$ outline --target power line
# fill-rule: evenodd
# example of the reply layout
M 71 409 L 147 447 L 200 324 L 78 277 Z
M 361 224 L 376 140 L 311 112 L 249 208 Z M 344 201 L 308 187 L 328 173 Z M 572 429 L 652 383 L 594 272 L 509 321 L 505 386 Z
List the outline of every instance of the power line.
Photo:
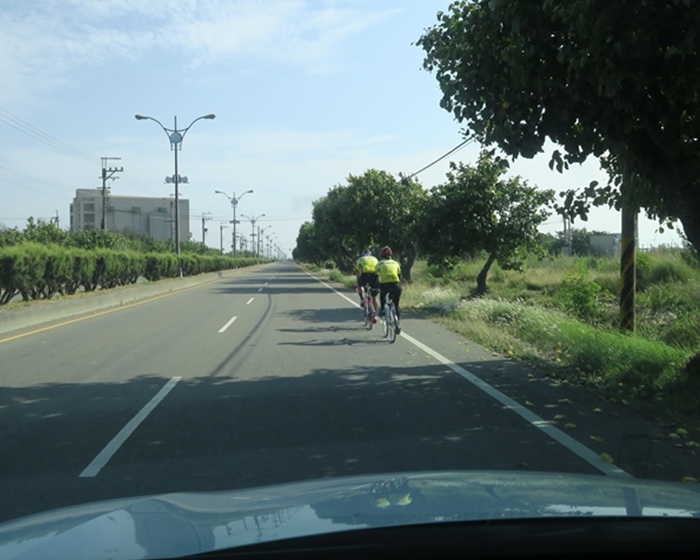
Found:
M 40 179 L 8 168 L 4 166 L 0 166 L 0 170 L 1 169 L 19 176 L 41 183 L 51 186 L 56 187 L 63 189 L 72 189 L 64 185 L 61 185 Z M 6 179 L 0 179 L 0 181 L 3 181 L 21 186 L 25 186 L 13 182 Z M 25 188 L 31 188 L 30 186 Z
M 444 159 L 449 156 L 456 152 L 475 140 L 474 136 L 465 140 L 454 148 L 419 170 L 406 177 L 407 180 L 421 173 Z
M 127 171 L 124 171 L 124 176 L 126 180 L 137 187 L 138 189 L 147 194 L 156 195 L 160 198 L 161 196 L 158 192 L 145 184 Z
M 96 158 L 46 133 L 5 109 L 0 106 L 0 121 L 26 135 L 64 153 L 91 163 L 95 163 Z
M 55 197 L 62 200 L 65 200 L 66 194 L 60 195 L 55 193 L 43 191 L 17 182 L 2 178 L 0 182 L 6 183 L 18 186 L 24 189 L 30 190 L 45 195 Z M 57 186 L 56 184 L 52 186 Z

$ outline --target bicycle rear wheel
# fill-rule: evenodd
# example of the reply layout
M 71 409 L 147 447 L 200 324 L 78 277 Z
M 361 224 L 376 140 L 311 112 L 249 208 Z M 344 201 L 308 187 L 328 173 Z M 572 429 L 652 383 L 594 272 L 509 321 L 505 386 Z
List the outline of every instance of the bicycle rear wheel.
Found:
M 390 343 L 394 343 L 396 339 L 396 326 L 398 323 L 396 316 L 395 306 L 394 306 L 393 301 L 388 307 L 386 320 L 388 327 L 388 336 Z
M 364 312 L 364 326 L 368 329 L 366 330 L 371 330 L 373 325 L 373 319 L 372 321 L 373 313 L 373 309 L 371 304 L 371 300 L 369 298 L 365 301 Z
M 383 338 L 387 338 L 389 334 L 389 330 L 390 316 L 389 311 L 390 309 L 387 303 L 384 307 L 384 316 L 382 320 L 382 332 Z

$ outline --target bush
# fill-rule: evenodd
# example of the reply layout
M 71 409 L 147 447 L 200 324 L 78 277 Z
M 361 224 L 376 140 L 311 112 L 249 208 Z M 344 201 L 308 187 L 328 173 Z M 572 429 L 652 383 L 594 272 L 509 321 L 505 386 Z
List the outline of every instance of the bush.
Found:
M 50 298 L 57 294 L 73 294 L 82 287 L 86 291 L 93 291 L 98 288 L 107 289 L 136 283 L 141 275 L 152 281 L 179 276 L 181 271 L 185 276 L 258 264 L 262 260 L 253 258 L 233 259 L 216 254 L 183 253 L 179 257 L 171 253 L 145 253 L 135 250 L 116 250 L 105 248 L 87 249 L 46 244 L 21 242 L 13 245 L 0 246 L 0 305 L 5 304 L 20 294 L 25 302 L 33 299 Z M 94 237 L 86 234 L 83 241 L 97 243 L 112 240 L 121 241 L 120 237 L 95 235 Z
M 601 318 L 602 312 L 601 304 L 598 300 L 598 296 L 601 290 L 601 286 L 595 282 L 586 280 L 582 272 L 575 274 L 569 274 L 564 278 L 560 287 L 554 294 L 554 302 L 562 309 L 589 323 L 595 323 Z

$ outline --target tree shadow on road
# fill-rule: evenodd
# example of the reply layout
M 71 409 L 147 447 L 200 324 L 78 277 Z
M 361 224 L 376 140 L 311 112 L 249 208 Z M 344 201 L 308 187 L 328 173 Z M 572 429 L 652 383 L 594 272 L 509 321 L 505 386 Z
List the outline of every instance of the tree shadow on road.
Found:
M 0 387 L 0 441 L 5 452 L 0 467 L 0 493 L 5 497 L 0 513 L 3 519 L 72 504 L 128 496 L 185 491 L 216 491 L 346 475 L 384 473 L 395 471 L 517 469 L 596 472 L 520 419 L 439 364 L 393 364 L 366 368 L 342 366 L 305 372 L 289 372 L 244 380 L 227 373 L 182 379 L 124 443 L 95 478 L 79 478 L 80 473 L 107 444 L 162 388 L 168 379 L 147 373 L 121 383 L 48 383 L 24 388 Z

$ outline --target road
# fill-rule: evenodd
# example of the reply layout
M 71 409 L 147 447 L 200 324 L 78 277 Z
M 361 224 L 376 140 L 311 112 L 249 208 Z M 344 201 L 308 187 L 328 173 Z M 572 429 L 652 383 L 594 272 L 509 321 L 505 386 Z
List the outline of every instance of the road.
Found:
M 493 380 L 523 376 L 517 365 L 493 356 L 484 357 L 483 350 L 429 322 L 406 315 L 402 323 L 404 332 L 393 345 L 381 338 L 381 329 L 364 330 L 354 294 L 340 293 L 288 262 L 252 268 L 212 283 L 13 336 L 0 337 L 0 498 L 0 521 L 54 508 L 110 498 L 179 491 L 213 491 L 333 476 L 401 471 L 483 469 L 577 472 L 625 476 L 625 472 L 598 459 L 598 451 L 592 451 L 505 394 Z

